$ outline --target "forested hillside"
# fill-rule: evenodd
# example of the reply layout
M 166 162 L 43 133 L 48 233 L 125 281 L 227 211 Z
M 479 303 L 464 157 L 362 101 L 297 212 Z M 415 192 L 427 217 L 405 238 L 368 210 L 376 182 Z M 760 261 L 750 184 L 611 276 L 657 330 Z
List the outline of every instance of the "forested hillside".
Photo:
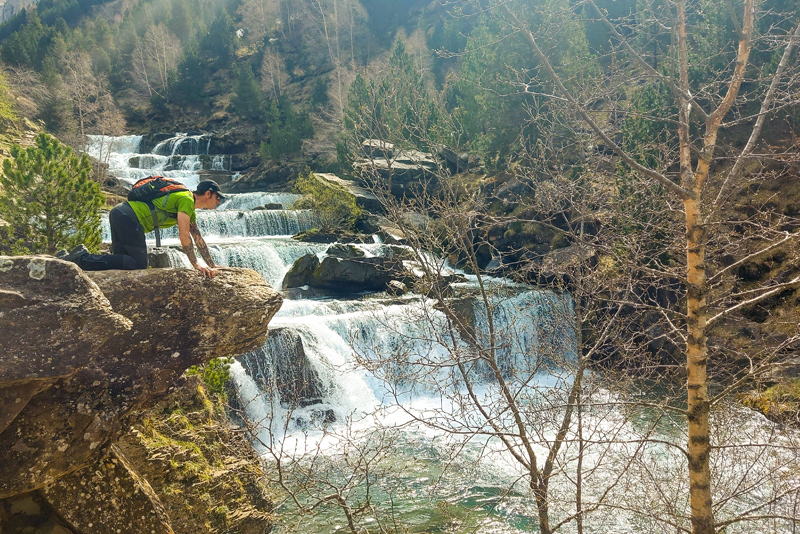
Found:
M 365 86 L 405 84 L 406 97 L 413 90 L 433 106 L 429 120 L 440 128 L 442 144 L 458 151 L 468 151 L 482 157 L 489 168 L 502 169 L 517 157 L 524 142 L 546 137 L 549 104 L 543 96 L 548 86 L 538 75 L 539 63 L 527 50 L 523 35 L 468 5 L 455 10 L 436 2 L 394 2 L 386 0 L 228 0 L 207 3 L 196 0 L 81 0 L 46 0 L 6 22 L 0 29 L 0 55 L 12 83 L 36 104 L 34 115 L 45 122 L 47 129 L 81 149 L 84 134 L 189 130 L 223 130 L 240 124 L 250 146 L 260 146 L 264 160 L 299 153 L 306 139 L 303 156 L 325 167 L 334 164 L 345 110 L 368 104 Z M 531 12 L 531 29 L 546 32 L 554 62 L 577 86 L 619 67 L 622 59 L 611 53 L 612 34 L 584 3 L 575 3 L 568 18 L 553 22 Z M 635 151 L 640 134 L 656 134 L 661 123 L 623 118 L 626 109 L 646 113 L 665 105 L 665 88 L 654 82 L 619 88 L 613 96 L 619 135 Z M 726 43 L 736 30 L 724 2 L 706 2 L 692 38 L 699 49 L 714 53 L 718 66 L 730 60 Z M 770 1 L 769 14 L 759 19 L 760 31 L 788 27 L 787 10 L 796 9 L 790 1 Z M 641 44 L 654 69 L 669 69 L 668 41 L 658 36 Z M 635 0 L 602 0 L 597 6 L 612 18 L 626 16 L 636 23 Z M 769 69 L 775 60 L 767 40 L 756 49 L 757 61 Z M 790 112 L 784 132 L 793 131 L 794 113 Z M 552 13 L 569 2 L 551 0 Z M 594 108 L 613 104 L 595 96 Z M 697 88 L 711 81 L 693 76 Z M 441 123 L 440 113 L 448 113 L 450 124 Z M 534 118 L 525 112 L 535 106 Z
M 92 134 L 209 132 L 244 154 L 231 190 L 250 191 L 285 187 L 304 168 L 349 179 L 325 178 L 304 170 L 297 191 L 312 194 L 295 206 L 337 212 L 319 225 L 335 240 L 358 223 L 370 234 L 391 225 L 417 263 L 413 290 L 431 300 L 450 332 L 427 335 L 437 347 L 418 356 L 398 349 L 357 363 L 383 373 L 399 403 L 406 384 L 426 383 L 449 400 L 413 422 L 454 436 L 455 450 L 490 436 L 507 456 L 531 500 L 530 527 L 549 533 L 623 510 L 666 532 L 747 532 L 749 524 L 780 533 L 798 521 L 797 438 L 778 425 L 768 426 L 782 442 L 762 430 L 732 432 L 743 402 L 783 424 L 800 421 L 800 185 L 800 7 L 795 0 L 465 0 L 456 2 L 379 0 L 43 0 L 0 26 L 0 122 L 7 132 L 20 116 L 42 121 L 44 128 L 82 152 Z M 575 350 L 541 356 L 527 375 L 504 365 L 497 354 L 517 340 L 492 321 L 504 291 L 491 289 L 498 278 L 546 288 L 570 302 L 558 325 L 575 325 Z M 639 426 L 639 410 L 655 410 L 655 422 L 635 438 L 606 435 L 603 419 L 587 437 L 580 417 L 604 409 L 608 390 L 619 396 L 620 418 Z M 630 445 L 607 484 L 590 497 L 583 496 L 583 482 L 605 468 L 605 448 L 589 471 L 582 471 L 585 447 Z M 464 320 L 463 302 L 453 298 L 452 265 L 477 278 L 472 296 L 486 311 L 486 324 Z M 370 499 L 358 506 L 324 494 L 303 513 L 328 504 L 372 522 Z M 675 454 L 676 476 L 664 475 L 646 457 L 665 441 Z M 383 219 L 366 217 L 340 183 L 366 190 Z M 557 392 L 536 393 L 537 373 L 562 372 Z M 653 438 L 658 427 L 677 421 L 674 439 Z M 550 480 L 568 478 L 567 496 L 554 495 Z M 627 492 L 617 476 L 623 471 L 639 481 Z M 467 350 L 455 343 L 438 351 L 460 335 L 469 341 Z M 495 380 L 483 398 L 481 377 Z M 536 313 L 523 306 L 521 324 Z M 367 485 L 375 477 L 362 465 Z
M 188 131 L 214 132 L 253 156 L 242 161 L 243 185 L 269 184 L 270 169 L 283 164 L 281 179 L 309 164 L 314 171 L 365 174 L 356 164 L 367 138 L 442 158 L 443 166 L 428 174 L 460 175 L 460 190 L 482 194 L 485 219 L 496 221 L 474 236 L 479 270 L 494 261 L 529 280 L 542 277 L 534 268 L 551 251 L 576 245 L 573 222 L 580 219 L 581 231 L 596 232 L 604 225 L 675 225 L 669 215 L 646 222 L 634 217 L 662 217 L 663 209 L 635 177 L 645 175 L 670 190 L 685 166 L 704 161 L 702 146 L 687 141 L 708 126 L 706 108 L 729 90 L 725 83 L 736 71 L 744 15 L 727 2 L 701 0 L 684 16 L 689 32 L 686 51 L 676 55 L 676 34 L 663 22 L 674 14 L 658 2 L 623 0 L 521 2 L 514 17 L 483 2 L 440 3 L 423 1 L 359 0 L 43 0 L 0 26 L 0 59 L 5 73 L 0 85 L 0 118 L 12 138 L 19 117 L 42 121 L 44 128 L 80 151 L 88 145 L 86 135 Z M 723 197 L 732 201 L 719 215 L 723 220 L 772 219 L 777 233 L 793 230 L 800 200 L 795 193 L 797 134 L 800 118 L 796 82 L 796 54 L 783 59 L 786 40 L 797 24 L 798 6 L 790 0 L 771 0 L 758 6 L 748 43 L 748 61 L 735 100 L 726 104 L 725 127 L 713 134 L 714 159 L 708 162 L 711 173 L 730 174 L 713 205 Z M 722 267 L 733 260 L 744 285 L 793 272 L 784 255 L 739 265 L 726 251 L 717 260 Z M 674 243 L 658 231 L 648 238 L 654 245 L 633 263 L 682 265 Z M 575 214 L 575 199 L 564 196 L 567 189 L 586 183 L 599 187 L 594 194 L 617 194 L 612 206 L 588 196 L 583 199 L 591 216 Z M 740 309 L 759 325 L 774 317 L 775 295 Z M 741 241 L 745 257 L 759 250 L 753 235 L 739 222 L 730 226 Z M 691 119 L 681 119 L 674 95 L 689 94 Z M 681 342 L 668 342 L 655 351 L 668 361 L 679 352 Z M 669 283 L 659 298 L 680 300 L 681 291 Z M 784 322 L 764 328 L 767 335 L 786 336 Z M 396 175 L 390 186 L 395 193 L 409 185 Z M 787 288 L 779 302 L 795 303 L 798 296 Z M 464 263 L 464 250 L 452 250 L 450 260 Z M 679 64 L 687 66 L 685 80 L 678 75 Z M 622 224 L 619 212 L 635 218 Z

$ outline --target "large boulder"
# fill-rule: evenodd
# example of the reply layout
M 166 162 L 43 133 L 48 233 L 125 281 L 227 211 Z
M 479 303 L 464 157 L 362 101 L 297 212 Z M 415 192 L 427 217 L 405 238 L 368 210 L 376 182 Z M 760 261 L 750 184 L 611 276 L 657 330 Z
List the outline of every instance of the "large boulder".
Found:
M 340 292 L 384 291 L 389 282 L 402 276 L 403 266 L 401 261 L 390 258 L 375 257 L 348 259 L 326 256 L 315 270 L 309 282 L 309 286 Z
M 307 254 L 297 259 L 286 274 L 281 285 L 283 289 L 295 288 L 304 286 L 308 284 L 316 268 L 319 266 L 320 262 L 316 254 Z
M 99 459 L 127 422 L 131 412 L 153 406 L 187 368 L 217 357 L 239 355 L 264 345 L 268 323 L 280 307 L 282 298 L 256 272 L 245 269 L 221 269 L 214 279 L 206 279 L 192 269 L 158 269 L 84 273 L 73 264 L 46 256 L 0 257 L 0 331 L 0 407 L 0 499 L 38 489 Z
M 352 181 L 343 179 L 334 174 L 326 173 L 312 173 L 315 178 L 334 186 L 339 187 L 347 191 L 354 196 L 358 206 L 370 212 L 379 213 L 384 210 L 382 203 L 378 197 L 368 190 L 358 185 Z
M 116 312 L 100 289 L 72 263 L 40 257 L 0 257 L 0 327 L 4 335 L 0 337 L 0 383 L 18 385 L 22 382 L 45 381 L 51 384 L 56 379 L 68 376 L 89 365 L 93 357 L 110 339 L 132 327 L 132 321 Z

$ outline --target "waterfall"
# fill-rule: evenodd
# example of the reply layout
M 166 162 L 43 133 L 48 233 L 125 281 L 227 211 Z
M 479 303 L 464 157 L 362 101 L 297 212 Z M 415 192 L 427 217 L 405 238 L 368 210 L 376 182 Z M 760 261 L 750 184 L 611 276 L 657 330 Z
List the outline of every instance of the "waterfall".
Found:
M 229 210 L 223 211 L 201 211 L 197 211 L 197 225 L 205 238 L 214 239 L 222 237 L 235 238 L 239 237 L 284 236 L 293 235 L 313 228 L 317 223 L 317 219 L 310 210 L 272 210 L 238 211 Z M 162 238 L 177 238 L 177 227 L 161 229 Z
M 227 174 L 233 180 L 233 174 L 230 155 L 211 154 L 212 137 L 208 135 L 195 135 L 178 134 L 158 143 L 150 152 L 141 153 L 143 136 L 132 136 L 114 137 L 95 135 L 89 136 L 90 142 L 87 153 L 100 160 L 108 163 L 110 173 L 127 184 L 131 185 L 140 179 L 155 174 L 177 180 L 193 191 L 201 179 L 199 173 L 203 171 L 215 171 L 215 176 Z
M 250 268 L 260 273 L 269 284 L 278 289 L 287 271 L 298 258 L 307 254 L 320 254 L 325 251 L 328 245 L 322 244 L 304 243 L 285 238 L 283 239 L 270 239 L 248 240 L 215 244 L 210 249 L 214 261 L 219 265 Z
M 279 204 L 285 209 L 291 208 L 292 204 L 301 198 L 301 195 L 290 193 L 279 193 L 253 192 L 227 195 L 227 198 L 216 210 L 250 210 L 270 204 Z
M 450 316 L 433 300 L 414 294 L 393 298 L 380 294 L 350 299 L 288 297 L 271 323 L 266 345 L 239 358 L 230 366 L 236 401 L 255 445 L 269 463 L 275 449 L 299 462 L 309 459 L 337 467 L 324 475 L 347 481 L 359 476 L 342 459 L 344 446 L 368 451 L 373 439 L 392 435 L 386 459 L 372 481 L 371 505 L 388 507 L 411 532 L 487 532 L 513 534 L 537 530 L 535 506 L 521 468 L 487 422 L 513 429 L 513 415 L 502 408 L 504 395 L 511 390 L 529 422 L 562 412 L 577 356 L 573 303 L 570 296 L 486 276 L 482 282 L 489 295 L 484 303 L 475 276 L 465 276 L 467 282 L 453 283 Z M 254 268 L 276 289 L 295 260 L 307 254 L 323 255 L 329 245 L 297 242 L 288 236 L 313 227 L 317 222 L 311 211 L 287 209 L 299 198 L 292 193 L 233 193 L 216 211 L 198 210 L 196 219 L 217 265 Z M 591 473 L 582 489 L 588 502 L 603 495 L 605 480 L 616 480 L 631 458 L 629 448 L 636 449 L 651 422 L 644 408 L 629 414 L 614 393 L 597 386 L 603 378 L 592 373 L 584 377 L 583 388 L 592 383 L 597 404 L 583 406 L 581 415 L 588 434 L 584 468 Z M 230 158 L 209 153 L 213 146 L 211 136 L 178 134 L 158 144 L 151 153 L 141 154 L 141 137 L 92 137 L 90 152 L 109 162 L 111 173 L 129 183 L 154 172 L 178 179 L 191 188 L 199 181 L 198 168 L 230 167 Z M 625 513 L 626 503 L 655 484 L 653 479 L 636 480 L 657 473 L 659 481 L 686 480 L 685 458 L 671 443 L 682 443 L 675 419 L 659 413 L 657 439 L 637 453 L 646 467 L 633 470 L 608 493 L 608 501 L 620 506 L 616 513 L 595 513 L 585 532 L 656 532 L 663 524 Z M 576 438 L 570 427 L 571 438 L 551 485 L 555 508 L 566 514 L 575 512 L 566 480 L 575 475 Z M 741 433 L 743 443 L 769 434 L 771 426 L 749 412 L 730 410 L 732 422 L 714 422 Z M 776 454 L 763 466 L 743 474 L 731 460 L 730 471 L 742 479 L 735 484 L 760 486 L 745 478 L 779 470 L 785 480 L 797 476 L 796 464 Z M 304 519 L 302 531 L 332 534 L 342 530 L 341 516 L 320 507 L 316 516 Z M 186 257 L 179 249 L 175 228 L 163 231 L 166 263 L 173 267 L 188 267 Z M 536 441 L 529 446 L 542 458 L 561 421 L 557 416 L 555 426 L 530 429 Z M 354 245 L 368 256 L 383 256 L 397 250 L 377 243 Z M 757 499 L 755 492 L 725 505 L 735 510 L 749 509 Z M 470 408 L 475 397 L 491 408 L 488 414 Z M 675 499 L 668 504 L 685 514 L 686 504 Z M 592 449 L 612 435 L 608 449 Z M 291 507 L 279 509 L 278 517 L 290 517 Z M 106 217 L 102 239 L 111 240 Z M 252 209 L 278 203 L 285 209 Z M 471 435 L 465 442 L 458 442 L 459 435 Z
M 186 134 L 178 134 L 173 137 L 160 142 L 152 149 L 153 153 L 161 155 L 169 156 L 199 154 L 208 154 L 211 142 L 211 137 L 204 135 L 196 135 L 190 136 Z
M 439 391 L 422 383 L 403 383 L 417 365 L 440 366 L 445 374 L 454 346 L 469 349 L 457 332 L 449 336 L 445 316 L 433 303 L 413 296 L 404 299 L 353 301 L 286 301 L 271 326 L 280 331 L 280 335 L 269 339 L 263 349 L 239 358 L 243 367 L 235 372 L 251 374 L 257 371 L 263 383 L 300 384 L 299 389 L 280 399 L 283 413 L 315 403 L 323 404 L 337 420 L 342 421 L 350 414 L 375 408 L 379 399 L 387 397 L 386 384 L 359 369 L 361 363 L 373 360 L 381 363 L 386 374 L 391 375 L 408 395 L 436 396 Z M 570 297 L 545 291 L 529 290 L 497 298 L 494 318 L 504 338 L 513 338 L 514 343 L 498 347 L 498 359 L 509 374 L 536 374 L 542 358 L 558 353 L 574 359 L 574 333 L 564 316 L 572 314 Z M 305 430 L 317 421 L 311 416 L 304 418 L 294 412 L 292 423 L 297 430 Z M 389 370 L 387 357 L 402 348 L 404 361 L 393 361 Z M 468 304 L 477 311 L 482 305 L 473 298 Z M 255 400 L 241 392 L 244 405 Z M 486 375 L 475 380 L 489 379 L 485 370 L 476 369 L 476 373 Z M 286 340 L 292 338 L 292 350 L 286 349 Z M 360 391 L 357 399 L 351 399 L 353 389 Z M 288 357 L 293 362 L 290 366 L 283 360 Z M 274 373 L 270 379 L 265 378 L 267 372 Z

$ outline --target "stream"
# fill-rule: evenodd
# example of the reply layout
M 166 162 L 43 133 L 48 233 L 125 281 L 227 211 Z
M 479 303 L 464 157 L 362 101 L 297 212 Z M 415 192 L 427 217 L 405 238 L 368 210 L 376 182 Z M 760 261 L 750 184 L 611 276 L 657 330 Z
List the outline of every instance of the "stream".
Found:
M 306 297 L 303 291 L 287 292 L 282 308 L 271 322 L 269 339 L 261 349 L 236 358 L 230 369 L 236 392 L 236 420 L 248 428 L 278 505 L 275 532 L 348 533 L 346 510 L 353 514 L 357 532 L 469 533 L 517 533 L 538 531 L 537 510 L 524 468 L 498 436 L 497 428 L 513 435 L 516 421 L 506 406 L 499 380 L 508 385 L 532 438 L 531 450 L 542 463 L 559 427 L 577 356 L 571 297 L 495 278 L 485 278 L 490 312 L 482 302 L 477 278 L 464 274 L 464 281 L 454 285 L 454 295 L 463 300 L 481 344 L 494 343 L 499 377 L 476 358 L 464 372 L 453 362 L 474 350 L 431 299 L 414 293 L 395 298 L 381 293 Z M 585 377 L 585 396 L 592 401 L 580 411 L 581 423 L 570 425 L 550 483 L 552 524 L 576 512 L 576 480 L 580 479 L 585 533 L 677 532 L 664 518 L 687 527 L 686 462 L 679 448 L 686 442 L 683 418 L 668 411 L 626 406 L 633 393 L 617 391 L 592 372 Z M 299 196 L 286 192 L 234 193 L 215 211 L 199 210 L 196 219 L 217 264 L 255 269 L 277 290 L 293 262 L 308 253 L 323 257 L 329 245 L 293 241 L 291 235 L 314 227 L 316 220 L 312 212 L 290 209 Z M 760 507 L 764 515 L 792 515 L 799 495 L 790 493 L 770 504 L 767 495 L 798 484 L 797 436 L 747 410 L 731 404 L 714 419 L 718 439 L 737 444 L 772 443 L 776 448 L 747 446 L 715 455 L 717 520 Z M 109 164 L 111 174 L 130 184 L 153 173 L 168 176 L 194 189 L 205 170 L 236 180 L 228 158 L 208 152 L 214 146 L 209 137 L 177 134 L 142 154 L 140 136 L 94 137 L 90 153 Z M 733 524 L 725 533 L 795 532 L 793 521 L 772 518 Z M 356 245 L 368 257 L 394 253 L 376 237 L 373 243 Z M 176 267 L 189 267 L 185 257 L 175 249 L 171 262 Z M 164 246 L 178 245 L 177 233 L 162 232 Z M 486 338 L 490 316 L 498 337 Z M 576 521 L 569 521 L 559 531 L 576 532 Z M 484 415 L 474 408 L 473 397 L 488 409 Z M 283 209 L 253 209 L 279 203 Z M 105 220 L 104 240 L 111 240 Z

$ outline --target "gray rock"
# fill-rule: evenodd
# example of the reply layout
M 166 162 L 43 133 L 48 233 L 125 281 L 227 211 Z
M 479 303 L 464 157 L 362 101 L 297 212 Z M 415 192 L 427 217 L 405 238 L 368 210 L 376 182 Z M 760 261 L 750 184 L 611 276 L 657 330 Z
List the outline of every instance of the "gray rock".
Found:
M 41 491 L 50 504 L 71 526 L 81 532 L 97 532 L 101 529 L 107 532 L 125 532 L 134 524 L 138 532 L 171 534 L 173 530 L 168 516 L 159 498 L 148 483 L 129 467 L 129 463 L 120 450 L 112 446 L 107 457 L 95 460 L 91 465 L 62 477 Z M 86 506 L 87 501 L 91 502 L 92 506 Z
M 389 258 L 376 257 L 353 259 L 343 259 L 329 256 L 324 258 L 320 265 L 315 270 L 309 282 L 310 286 L 340 292 L 384 291 L 390 281 L 399 277 L 402 272 L 402 262 Z
M 237 359 L 258 384 L 260 389 L 267 392 L 276 392 L 283 407 L 289 409 L 301 408 L 321 403 L 321 399 L 325 394 L 325 387 L 307 356 L 302 338 L 297 332 L 289 329 L 279 327 L 272 330 L 266 348 L 267 356 L 260 350 L 250 354 L 238 357 Z
M 387 294 L 394 296 L 400 296 L 406 294 L 408 290 L 407 286 L 403 282 L 396 280 L 391 280 L 387 285 Z
M 351 244 L 333 244 L 325 252 L 326 255 L 346 259 L 363 258 L 365 255 L 364 251 Z
M 318 257 L 314 254 L 306 254 L 296 260 L 285 276 L 281 286 L 283 289 L 287 289 L 305 286 L 309 284 L 313 274 L 320 264 Z
M 110 271 L 90 273 L 91 278 L 73 264 L 47 256 L 0 257 L 0 331 L 0 406 L 4 407 L 0 430 L 0 499 L 41 488 L 97 460 L 122 428 L 131 412 L 153 406 L 187 368 L 217 357 L 240 355 L 264 344 L 268 322 L 279 309 L 282 299 L 256 272 L 246 269 L 220 269 L 214 279 L 205 279 L 192 269 L 152 269 L 137 271 Z

